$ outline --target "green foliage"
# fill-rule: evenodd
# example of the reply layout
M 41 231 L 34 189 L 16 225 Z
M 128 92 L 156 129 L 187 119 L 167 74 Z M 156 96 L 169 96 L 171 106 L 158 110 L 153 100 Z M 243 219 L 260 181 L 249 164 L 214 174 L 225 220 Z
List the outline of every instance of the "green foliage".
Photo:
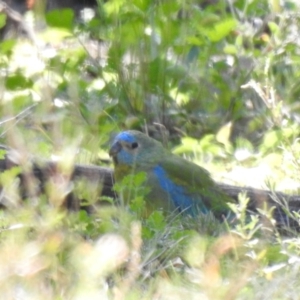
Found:
M 248 199 L 245 194 L 241 194 L 243 195 L 239 195 L 239 203 L 238 205 L 230 203 L 229 204 L 229 205 L 234 213 L 234 215 L 238 221 L 238 223 L 233 231 L 235 233 L 239 236 L 240 236 L 245 240 L 250 240 L 254 237 L 256 232 L 261 228 L 261 224 L 259 222 L 259 216 L 257 215 L 250 215 L 250 221 L 247 212 L 247 205 L 249 201 L 249 197 Z
M 3 28 L 5 26 L 6 22 L 6 15 L 2 13 L 0 15 L 0 28 Z
M 114 189 L 119 196 L 120 201 L 123 207 L 125 207 L 130 203 L 129 207 L 132 211 L 136 213 L 140 216 L 142 215 L 145 207 L 144 203 L 144 199 L 145 195 L 149 192 L 149 189 L 143 185 L 147 177 L 146 172 L 139 172 L 139 173 L 126 176 L 121 182 L 114 185 Z
M 7 76 L 5 85 L 6 89 L 11 90 L 23 90 L 32 87 L 33 83 L 32 81 L 27 79 L 26 77 L 21 74 L 15 74 L 11 76 Z
M 74 14 L 73 10 L 69 9 L 61 9 L 59 10 L 55 10 L 51 11 L 46 14 L 46 21 L 48 26 L 63 28 L 67 30 L 71 30 L 72 28 L 73 23 L 74 19 Z

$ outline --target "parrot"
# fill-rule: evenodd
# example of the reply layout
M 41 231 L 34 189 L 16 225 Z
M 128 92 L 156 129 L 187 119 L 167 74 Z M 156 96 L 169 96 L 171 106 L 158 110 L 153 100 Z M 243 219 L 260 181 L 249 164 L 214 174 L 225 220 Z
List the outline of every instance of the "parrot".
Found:
M 176 212 L 194 217 L 200 214 L 208 214 L 210 211 L 217 219 L 223 219 L 231 211 L 227 203 L 234 202 L 231 198 L 219 189 L 207 170 L 187 160 L 168 151 L 161 143 L 141 132 L 133 130 L 123 131 L 116 135 L 110 147 L 109 154 L 112 158 L 114 167 L 114 178 L 116 183 L 121 182 L 128 175 L 143 172 L 147 175 L 143 184 L 149 189 L 149 193 L 145 197 L 147 215 L 151 214 L 154 210 L 161 210 L 165 212 Z M 131 200 L 126 198 L 125 205 Z

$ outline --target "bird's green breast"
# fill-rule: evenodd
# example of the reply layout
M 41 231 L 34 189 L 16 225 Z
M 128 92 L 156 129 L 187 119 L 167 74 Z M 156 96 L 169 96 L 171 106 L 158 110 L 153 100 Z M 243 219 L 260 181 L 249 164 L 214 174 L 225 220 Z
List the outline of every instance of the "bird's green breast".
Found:
M 114 171 L 114 177 L 116 182 L 121 182 L 124 177 L 132 173 L 133 172 L 133 168 L 128 165 L 124 164 L 119 164 L 115 166 Z

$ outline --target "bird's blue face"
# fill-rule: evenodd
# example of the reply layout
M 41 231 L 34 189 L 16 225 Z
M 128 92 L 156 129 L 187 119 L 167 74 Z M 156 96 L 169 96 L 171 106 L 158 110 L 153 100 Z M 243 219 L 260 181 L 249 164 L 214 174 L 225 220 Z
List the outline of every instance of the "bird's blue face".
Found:
M 135 136 L 130 133 L 131 132 L 124 131 L 117 135 L 114 140 L 112 144 L 109 152 L 110 156 L 112 156 L 115 164 L 120 164 L 133 165 L 136 160 L 137 152 L 138 152 L 139 144 Z

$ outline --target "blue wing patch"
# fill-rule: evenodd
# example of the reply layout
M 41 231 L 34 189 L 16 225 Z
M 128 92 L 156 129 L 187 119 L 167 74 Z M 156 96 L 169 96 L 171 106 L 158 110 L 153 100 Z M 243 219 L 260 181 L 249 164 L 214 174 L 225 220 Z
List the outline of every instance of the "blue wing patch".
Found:
M 189 194 L 184 187 L 177 184 L 172 181 L 167 175 L 164 169 L 158 164 L 153 170 L 153 171 L 159 182 L 160 186 L 169 196 L 174 205 L 179 211 L 189 215 L 196 216 L 200 212 L 205 214 L 209 212 L 207 208 L 199 198 L 193 200 L 193 195 Z

